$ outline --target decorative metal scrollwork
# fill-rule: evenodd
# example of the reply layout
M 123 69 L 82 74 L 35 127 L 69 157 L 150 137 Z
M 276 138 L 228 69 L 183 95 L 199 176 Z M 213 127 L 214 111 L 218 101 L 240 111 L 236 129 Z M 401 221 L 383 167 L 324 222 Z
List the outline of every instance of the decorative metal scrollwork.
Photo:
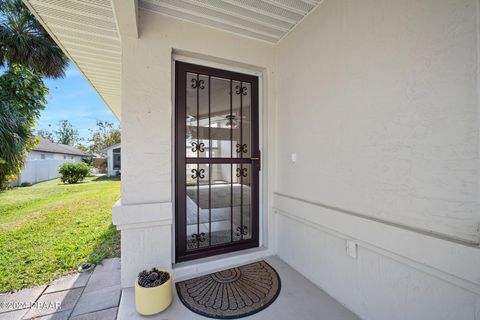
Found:
M 239 153 L 247 153 L 248 149 L 247 151 L 247 144 L 237 144 L 236 147 L 236 152 Z
M 203 179 L 205 177 L 204 172 L 205 174 L 205 170 L 203 169 L 198 170 L 196 169 L 192 169 L 191 172 L 194 173 L 190 176 L 194 179 L 198 179 L 197 178 Z
M 238 94 L 247 95 L 247 87 L 238 85 L 237 84 L 235 93 Z
M 195 88 L 200 87 L 198 88 L 203 89 L 205 88 L 204 83 L 205 83 L 204 80 L 198 80 L 195 78 L 194 78 L 190 81 L 192 82 L 191 87 L 195 89 Z
M 244 235 L 244 236 L 248 234 L 248 227 L 244 225 L 242 226 L 238 226 L 236 230 L 239 232 L 235 233 L 238 235 L 236 236 Z
M 192 152 L 198 152 L 196 151 L 203 152 L 205 151 L 204 147 L 205 145 L 204 143 L 200 143 L 192 142 Z
M 191 235 L 192 239 L 192 240 L 194 243 L 203 242 L 206 240 L 206 237 L 204 232 L 203 232 L 199 234 L 193 234 Z
M 236 175 L 238 177 L 247 177 L 247 168 L 237 168 L 236 171 L 237 172 Z

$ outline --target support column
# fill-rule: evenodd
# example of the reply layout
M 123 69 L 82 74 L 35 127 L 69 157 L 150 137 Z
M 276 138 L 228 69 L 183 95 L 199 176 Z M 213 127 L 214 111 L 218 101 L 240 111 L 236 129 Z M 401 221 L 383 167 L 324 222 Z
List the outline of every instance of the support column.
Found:
M 122 136 L 122 199 L 113 208 L 113 222 L 121 232 L 121 269 L 122 287 L 132 287 L 139 271 L 154 267 L 170 269 L 172 265 L 172 221 L 173 213 L 171 196 L 172 176 L 171 88 L 170 53 L 166 51 L 161 55 L 151 56 L 152 49 L 147 46 L 152 43 L 137 36 L 143 27 L 138 19 L 136 1 L 130 0 L 114 0 L 115 14 L 122 42 L 121 118 Z

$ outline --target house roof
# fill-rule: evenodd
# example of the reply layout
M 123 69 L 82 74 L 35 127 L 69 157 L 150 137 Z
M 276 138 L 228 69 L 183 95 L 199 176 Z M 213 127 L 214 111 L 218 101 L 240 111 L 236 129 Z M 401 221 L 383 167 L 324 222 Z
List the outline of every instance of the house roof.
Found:
M 121 143 L 117 143 L 102 150 L 101 152 L 106 154 L 108 150 L 121 147 Z
M 62 144 L 54 143 L 46 139 L 39 137 L 40 142 L 39 143 L 33 150 L 34 151 L 40 152 L 55 153 L 71 155 L 83 156 L 87 156 L 87 153 L 75 147 L 67 145 Z

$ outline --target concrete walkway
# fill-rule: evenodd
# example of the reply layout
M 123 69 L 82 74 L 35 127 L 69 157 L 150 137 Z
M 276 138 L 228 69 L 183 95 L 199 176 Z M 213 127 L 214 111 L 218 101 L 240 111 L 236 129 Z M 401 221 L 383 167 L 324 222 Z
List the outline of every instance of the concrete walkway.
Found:
M 45 320 L 65 320 L 69 319 L 76 320 L 116 320 L 121 293 L 120 280 L 120 262 L 119 257 L 105 260 L 91 272 L 70 275 L 59 278 L 48 285 L 25 289 L 14 293 L 0 294 L 0 320 L 40 319 Z

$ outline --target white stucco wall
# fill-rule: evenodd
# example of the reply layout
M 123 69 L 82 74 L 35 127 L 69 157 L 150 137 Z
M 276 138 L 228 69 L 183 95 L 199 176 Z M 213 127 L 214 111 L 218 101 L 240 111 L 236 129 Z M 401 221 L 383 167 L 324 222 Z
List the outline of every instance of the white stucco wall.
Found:
M 477 68 L 477 0 L 438 1 L 434 0 L 410 1 L 365 1 L 327 0 L 288 37 L 278 47 L 279 140 L 283 147 L 279 150 L 278 185 L 279 192 L 389 220 L 474 241 L 480 241 L 479 180 L 479 126 Z M 297 153 L 297 164 L 289 161 L 291 153 Z M 299 135 L 305 143 L 297 144 Z
M 171 267 L 173 254 L 173 209 L 172 205 L 173 175 L 173 137 L 172 54 L 176 52 L 187 56 L 194 52 L 191 57 L 238 68 L 245 68 L 262 73 L 262 101 L 263 109 L 262 118 L 266 124 L 263 129 L 263 145 L 271 144 L 272 155 L 262 160 L 264 164 L 271 163 L 261 172 L 268 173 L 268 168 L 273 167 L 273 120 L 275 104 L 274 99 L 274 82 L 269 80 L 275 73 L 274 49 L 273 45 L 160 15 L 140 9 L 138 18 L 140 34 L 139 40 L 123 34 L 122 39 L 122 200 L 114 207 L 113 216 L 114 223 L 122 230 L 122 286 L 132 286 L 136 275 L 141 270 L 148 266 Z M 272 199 L 265 193 L 265 208 L 272 208 Z M 264 181 L 264 188 L 273 184 L 274 175 L 269 175 L 268 180 Z M 268 218 L 268 213 L 264 213 L 265 222 Z
M 116 145 L 111 147 L 110 147 L 106 150 L 107 160 L 107 175 L 111 177 L 116 176 L 117 176 L 118 172 L 121 172 L 121 169 L 119 170 L 114 169 L 113 164 L 113 150 L 118 148 L 122 149 L 120 145 Z
M 478 0 L 369 1 L 327 0 L 277 46 L 278 140 L 277 186 L 275 200 L 279 256 L 364 319 L 480 319 L 480 248 L 438 238 L 360 217 L 356 214 L 414 227 L 473 242 L 479 241 L 480 212 L 478 203 L 479 188 L 478 19 Z M 350 258 L 345 251 L 347 239 L 358 245 L 358 259 Z M 297 154 L 297 162 L 291 162 L 291 153 Z
M 107 151 L 107 175 L 110 176 L 115 176 L 115 173 L 113 169 L 113 150 L 114 149 L 110 148 Z
M 262 71 L 263 164 L 262 173 L 266 178 L 262 191 L 265 244 L 286 261 L 341 302 L 365 319 L 480 319 L 480 251 L 478 247 L 426 234 L 431 231 L 464 241 L 478 242 L 479 206 L 479 131 L 477 53 L 478 2 L 474 0 L 373 1 L 325 0 L 320 7 L 286 38 L 276 46 L 140 10 L 139 21 L 140 38 L 122 35 L 122 200 L 114 208 L 113 221 L 122 232 L 122 287 L 131 286 L 138 271 L 151 266 L 171 267 L 173 260 L 173 217 L 172 52 L 180 52 L 185 55 L 214 62 Z M 346 239 L 358 245 L 358 258 L 352 258 L 345 253 Z M 411 231 L 408 226 L 427 230 L 423 233 Z M 297 155 L 296 164 L 290 161 L 292 152 Z M 392 222 L 387 224 L 374 220 L 378 218 Z M 347 211 L 373 218 L 369 220 Z

